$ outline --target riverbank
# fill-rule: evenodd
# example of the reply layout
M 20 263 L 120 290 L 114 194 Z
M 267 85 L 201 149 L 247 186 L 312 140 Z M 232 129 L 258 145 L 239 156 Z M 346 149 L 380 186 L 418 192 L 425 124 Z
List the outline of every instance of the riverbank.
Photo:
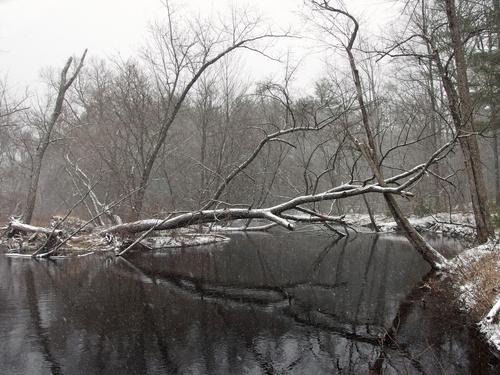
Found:
M 496 351 L 498 356 L 500 356 L 500 320 L 497 312 L 492 317 L 488 317 L 488 314 L 500 298 L 500 244 L 496 241 L 491 241 L 487 243 L 467 250 L 452 260 L 450 279 L 459 305 L 462 310 L 469 314 L 486 340 Z

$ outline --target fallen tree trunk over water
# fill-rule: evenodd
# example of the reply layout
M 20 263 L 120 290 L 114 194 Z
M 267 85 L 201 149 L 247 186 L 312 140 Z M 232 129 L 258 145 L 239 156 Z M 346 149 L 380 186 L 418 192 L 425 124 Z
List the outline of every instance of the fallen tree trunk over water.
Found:
M 289 230 L 294 230 L 295 226 L 292 222 L 302 218 L 288 215 L 285 212 L 290 210 L 301 209 L 301 205 L 305 204 L 354 196 L 374 192 L 380 193 L 395 194 L 406 196 L 413 196 L 410 192 L 405 191 L 400 187 L 381 187 L 375 184 L 363 186 L 359 185 L 345 184 L 322 193 L 297 197 L 283 203 L 267 208 L 228 208 L 198 211 L 179 214 L 169 219 L 148 219 L 112 226 L 103 230 L 102 233 L 139 233 L 149 230 L 153 227 L 157 230 L 165 230 L 207 223 L 237 220 L 238 219 L 262 219 L 270 221 Z M 317 216 L 319 221 L 342 223 L 342 217 L 333 217 L 317 213 L 310 216 Z
M 433 154 L 427 162 L 384 180 L 371 183 L 346 183 L 320 193 L 295 197 L 284 202 L 267 208 L 236 208 L 230 207 L 188 212 L 172 212 L 162 219 L 148 219 L 114 225 L 109 227 L 98 226 L 85 236 L 87 242 L 93 247 L 103 248 L 107 251 L 114 250 L 117 255 L 123 255 L 154 231 L 170 230 L 189 227 L 203 224 L 229 222 L 240 219 L 250 220 L 259 219 L 270 223 L 254 227 L 246 226 L 228 230 L 264 230 L 276 226 L 280 226 L 288 230 L 294 230 L 297 222 L 321 223 L 341 237 L 345 234 L 335 229 L 335 225 L 350 226 L 343 220 L 344 216 L 330 216 L 330 214 L 322 214 L 305 206 L 320 202 L 358 196 L 370 193 L 376 193 L 391 196 L 413 197 L 412 193 L 407 190 L 414 186 L 423 175 L 429 166 L 441 159 L 449 150 L 453 142 L 449 142 Z M 15 221 L 10 224 L 24 233 L 38 231 L 48 238 L 32 255 L 39 257 L 49 257 L 57 254 L 62 247 L 66 247 L 71 251 L 71 245 L 66 243 L 79 235 L 82 229 L 96 217 L 72 230 L 61 231 L 58 226 L 68 218 L 69 213 L 52 228 L 34 227 Z M 437 263 L 425 257 L 434 268 Z M 302 213 L 297 216 L 296 211 Z

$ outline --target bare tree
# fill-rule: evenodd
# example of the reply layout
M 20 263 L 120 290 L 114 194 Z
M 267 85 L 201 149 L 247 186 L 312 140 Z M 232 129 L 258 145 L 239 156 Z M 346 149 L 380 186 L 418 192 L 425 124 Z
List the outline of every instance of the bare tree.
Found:
M 333 14 L 334 16 L 338 14 L 348 18 L 352 22 L 353 26 L 352 31 L 347 34 L 347 40 L 341 42 L 348 58 L 353 80 L 355 86 L 357 99 L 361 116 L 361 121 L 365 132 L 366 142 L 361 141 L 352 136 L 352 140 L 359 149 L 368 163 L 377 181 L 381 187 L 387 187 L 383 173 L 372 129 L 369 122 L 369 116 L 365 103 L 363 90 L 359 72 L 353 52 L 353 48 L 359 29 L 359 25 L 355 17 L 345 10 L 331 5 L 329 1 L 318 2 L 313 0 L 312 3 L 316 8 Z M 423 238 L 410 223 L 403 213 L 394 196 L 390 194 L 384 194 L 384 197 L 393 217 L 409 241 L 434 268 L 439 269 L 445 267 L 447 263 L 446 259 L 442 255 L 426 242 Z M 329 21 L 334 23 L 334 19 Z
M 295 148 L 298 143 L 307 135 L 318 133 L 322 133 L 336 122 L 343 114 L 343 110 L 332 111 L 331 113 L 324 113 L 325 103 L 311 103 L 304 105 L 295 103 L 287 86 L 269 82 L 259 88 L 260 96 L 263 100 L 260 107 L 264 108 L 269 107 L 271 112 L 270 117 L 274 116 L 278 119 L 266 118 L 261 120 L 266 123 L 252 127 L 257 129 L 257 135 L 263 133 L 258 144 L 251 151 L 248 156 L 239 163 L 224 176 L 220 176 L 220 181 L 211 198 L 201 209 L 205 210 L 211 208 L 220 203 L 219 199 L 233 180 L 246 171 L 262 152 L 265 148 L 273 143 Z M 316 191 L 319 180 L 329 172 L 319 173 L 318 179 L 311 184 L 311 190 Z M 276 168 L 272 175 L 270 186 L 272 186 L 277 172 Z M 296 193 L 310 194 L 307 186 L 305 192 L 297 189 Z M 278 168 L 282 161 L 279 156 L 275 167 Z M 261 196 L 260 203 L 264 203 L 266 194 Z M 298 142 L 289 139 L 292 135 L 296 136 Z M 261 188 L 264 188 L 265 183 L 261 181 Z
M 19 173 L 17 162 L 21 157 L 17 144 L 20 138 L 19 118 L 27 108 L 24 104 L 27 99 L 15 100 L 9 94 L 6 80 L 4 81 L 0 80 L 0 185 L 2 188 L 0 192 L 0 198 L 2 202 L 0 209 L 1 214 L 6 215 L 10 215 L 19 214 L 20 203 L 21 199 L 19 192 L 22 179 L 22 174 Z
M 39 138 L 37 142 L 36 149 L 32 159 L 32 163 L 29 178 L 29 185 L 25 208 L 23 215 L 23 221 L 28 224 L 31 222 L 35 206 L 40 175 L 42 169 L 44 157 L 48 147 L 53 142 L 52 135 L 54 129 L 62 112 L 66 93 L 73 83 L 82 68 L 87 51 L 85 50 L 79 61 L 75 63 L 76 67 L 73 73 L 68 78 L 68 72 L 73 62 L 73 57 L 69 58 L 61 72 L 57 96 L 53 110 L 48 120 L 43 122 L 39 129 Z
M 457 90 L 458 94 L 454 99 L 459 101 L 458 108 L 451 109 L 455 114 L 456 121 L 455 125 L 460 135 L 467 135 L 460 138 L 461 147 L 464 157 L 465 168 L 468 176 L 469 187 L 476 224 L 479 242 L 483 243 L 487 241 L 489 236 L 494 234 L 491 224 L 485 183 L 482 168 L 479 149 L 473 123 L 473 106 L 469 88 L 469 82 L 467 76 L 467 66 L 463 46 L 463 38 L 460 29 L 460 24 L 455 4 L 455 0 L 445 0 L 445 7 L 451 38 L 453 53 L 456 69 Z
M 157 135 L 145 159 L 145 164 L 140 173 L 139 189 L 134 197 L 132 218 L 138 218 L 142 212 L 146 190 L 155 164 L 167 138 L 168 133 L 190 91 L 206 70 L 230 53 L 238 49 L 255 49 L 254 43 L 267 38 L 277 37 L 270 32 L 257 32 L 258 22 L 249 20 L 248 15 L 233 17 L 231 25 L 223 27 L 222 32 L 213 32 L 214 26 L 205 24 L 201 21 L 192 23 L 183 29 L 178 29 L 179 25 L 168 1 L 165 1 L 167 20 L 166 25 L 154 25 L 152 36 L 152 45 L 145 53 L 146 61 L 150 68 L 161 100 L 161 120 Z
M 422 9 L 419 15 L 415 12 L 410 16 L 417 27 L 416 31 L 402 40 L 396 42 L 382 54 L 382 56 L 401 57 L 410 57 L 419 60 L 430 60 L 435 66 L 444 91 L 446 104 L 452 124 L 453 132 L 457 133 L 463 156 L 464 169 L 466 173 L 470 196 L 477 229 L 477 240 L 484 243 L 493 232 L 490 220 L 485 182 L 484 180 L 476 131 L 473 124 L 473 104 L 471 99 L 464 48 L 473 37 L 482 31 L 474 27 L 467 32 L 462 32 L 463 19 L 457 12 L 455 0 L 446 0 L 432 7 L 432 16 L 428 6 L 416 6 L 411 8 Z M 413 48 L 410 44 L 419 39 L 425 43 L 425 53 L 419 47 Z
M 161 230 L 172 229 L 205 223 L 218 222 L 240 219 L 262 219 L 270 221 L 290 230 L 295 228 L 293 221 L 300 221 L 304 219 L 286 211 L 295 210 L 305 212 L 310 216 L 304 220 L 309 220 L 313 217 L 319 218 L 319 221 L 334 221 L 341 222 L 341 218 L 324 215 L 304 208 L 301 206 L 311 203 L 358 196 L 369 193 L 376 193 L 409 196 L 414 195 L 407 190 L 414 186 L 426 172 L 432 164 L 445 157 L 455 142 L 453 139 L 439 149 L 424 163 L 415 166 L 407 171 L 383 180 L 382 185 L 378 182 L 370 184 L 360 184 L 348 183 L 337 186 L 321 193 L 299 196 L 273 206 L 264 208 L 227 208 L 208 210 L 202 210 L 184 213 L 171 213 L 164 219 L 148 219 L 125 223 L 103 229 L 102 233 L 115 233 L 130 234 L 144 232 L 150 230 Z M 439 264 L 432 258 L 426 255 L 425 259 L 435 267 L 439 269 Z M 444 259 L 441 267 L 447 263 Z M 395 183 L 395 187 L 388 186 Z

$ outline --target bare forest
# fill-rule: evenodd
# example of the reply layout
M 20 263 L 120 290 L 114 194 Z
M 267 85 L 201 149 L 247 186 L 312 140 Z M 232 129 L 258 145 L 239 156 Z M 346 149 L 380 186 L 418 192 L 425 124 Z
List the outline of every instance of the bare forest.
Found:
M 42 288 L 60 289 L 52 264 L 64 264 L 75 278 L 86 277 L 66 298 L 85 299 L 77 290 L 88 281 L 89 285 L 106 273 L 129 277 L 131 294 L 142 283 L 132 300 L 148 301 L 139 306 L 143 335 L 149 323 L 167 367 L 172 365 L 161 329 L 171 333 L 186 323 L 180 320 L 174 330 L 155 322 L 156 303 L 178 292 L 187 317 L 218 305 L 217 314 L 206 314 L 215 326 L 222 310 L 265 315 L 260 322 L 278 318 L 280 327 L 291 323 L 344 338 L 350 346 L 349 366 L 370 362 L 369 368 L 348 367 L 355 373 L 383 373 L 392 366 L 398 373 L 402 363 L 413 365 L 416 373 L 426 373 L 419 359 L 432 348 L 461 347 L 454 344 L 429 344 L 432 333 L 455 330 L 426 324 L 456 321 L 455 317 L 441 318 L 450 299 L 469 315 L 498 357 L 500 350 L 500 251 L 497 237 L 500 224 L 500 6 L 498 0 L 394 0 L 397 18 L 377 36 L 355 4 L 339 0 L 306 0 L 299 11 L 303 29 L 273 25 L 251 8 L 235 7 L 216 17 L 187 14 L 180 3 L 162 0 L 162 12 L 150 26 L 142 44 L 132 56 L 102 56 L 89 49 L 77 50 L 58 66 L 45 67 L 42 85 L 14 90 L 7 75 L 0 79 L 0 243 L 9 260 L 28 257 L 20 263 L 0 263 L 5 275 L 23 267 L 30 315 L 43 355 L 53 374 L 65 367 L 56 361 L 57 350 L 51 351 L 36 290 Z M 411 324 L 412 313 L 423 319 L 426 347 L 402 345 L 406 325 Z M 76 261 L 93 253 L 100 265 L 83 271 L 55 260 L 66 257 Z M 254 339 L 240 350 L 255 359 L 264 373 L 271 373 Z M 281 67 L 279 73 L 257 78 L 248 67 L 254 61 Z M 98 297 L 121 306 L 130 303 L 120 290 L 107 294 L 107 288 L 94 288 Z M 302 84 L 312 69 L 305 63 L 314 53 L 321 65 L 319 78 Z M 198 342 L 202 348 L 212 345 L 209 330 Z M 296 356 L 315 354 L 310 341 Z M 174 314 L 170 319 L 180 319 L 169 305 L 159 317 Z M 47 258 L 47 269 L 40 274 L 38 261 Z M 107 350 L 105 341 L 99 341 L 99 360 L 103 350 Z M 302 371 L 312 371 L 312 364 L 304 360 Z M 312 47 L 292 49 L 295 41 Z M 202 325 L 179 336 L 182 341 Z M 176 253 L 168 248 L 199 249 Z M 5 287 L 4 295 L 23 288 Z M 465 368 L 478 369 L 472 358 Z M 226 363 L 212 359 L 214 368 Z M 206 369 L 200 373 L 231 372 Z M 334 368 L 343 367 L 339 356 Z M 275 360 L 279 367 L 289 359 Z M 375 314 L 364 321 L 361 314 Z M 397 232 L 393 238 L 383 232 Z

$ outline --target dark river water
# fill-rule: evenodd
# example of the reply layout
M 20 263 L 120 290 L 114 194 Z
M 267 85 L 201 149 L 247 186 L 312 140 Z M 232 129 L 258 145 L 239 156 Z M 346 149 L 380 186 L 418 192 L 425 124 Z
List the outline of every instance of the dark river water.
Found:
M 337 240 L 322 232 L 303 231 L 298 233 L 235 235 L 230 243 L 133 255 L 126 260 L 110 256 L 96 256 L 70 260 L 38 261 L 0 256 L 0 374 L 285 374 L 368 374 L 499 374 L 500 367 L 480 343 L 448 300 L 419 287 L 429 268 L 403 238 L 395 235 L 363 235 Z M 435 238 L 432 243 L 450 255 L 460 247 L 455 241 Z

